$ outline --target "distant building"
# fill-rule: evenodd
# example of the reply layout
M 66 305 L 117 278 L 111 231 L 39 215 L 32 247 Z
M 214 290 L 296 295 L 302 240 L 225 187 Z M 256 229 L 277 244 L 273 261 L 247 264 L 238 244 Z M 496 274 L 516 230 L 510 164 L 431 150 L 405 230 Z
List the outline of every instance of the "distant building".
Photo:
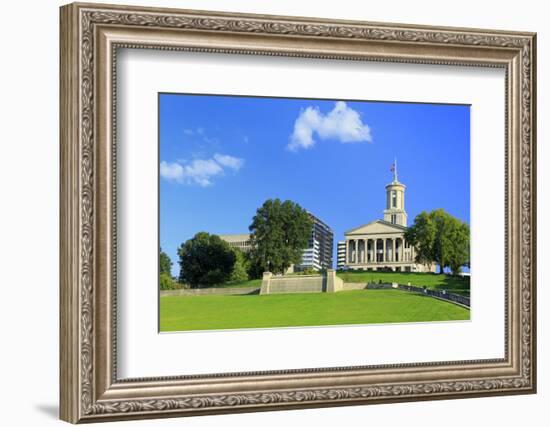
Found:
M 435 264 L 427 265 L 420 264 L 415 261 L 416 254 L 415 249 L 405 238 L 405 232 L 407 228 L 407 214 L 405 210 L 405 185 L 397 180 L 397 164 L 392 165 L 393 181 L 386 186 L 386 208 L 383 212 L 384 220 L 375 220 L 345 232 L 345 242 L 340 242 L 343 247 L 343 263 L 339 255 L 339 265 L 343 264 L 343 268 L 369 270 L 386 270 L 412 272 L 435 272 Z
M 346 266 L 346 242 L 344 241 L 339 241 L 337 244 L 337 269 L 344 269 Z
M 247 252 L 251 250 L 250 234 L 227 234 L 225 235 L 219 235 L 220 238 L 228 243 L 230 247 L 237 248 L 243 251 L 243 252 Z
M 308 245 L 308 246 L 303 252 L 302 262 L 294 268 L 297 271 L 308 269 L 320 270 L 333 268 L 333 232 L 330 227 L 310 212 L 308 214 L 313 222 L 312 230 Z

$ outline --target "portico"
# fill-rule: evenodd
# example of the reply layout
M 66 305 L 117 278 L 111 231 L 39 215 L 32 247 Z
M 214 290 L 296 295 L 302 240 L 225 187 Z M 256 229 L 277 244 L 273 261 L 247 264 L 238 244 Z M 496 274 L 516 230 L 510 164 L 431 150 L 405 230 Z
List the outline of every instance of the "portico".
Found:
M 415 263 L 415 253 L 414 248 L 407 243 L 404 237 L 405 227 L 394 224 L 381 220 L 377 220 L 349 231 L 345 234 L 346 238 L 346 253 L 345 264 L 348 268 L 357 269 L 373 270 L 382 269 L 390 269 L 396 271 L 423 271 L 425 269 Z

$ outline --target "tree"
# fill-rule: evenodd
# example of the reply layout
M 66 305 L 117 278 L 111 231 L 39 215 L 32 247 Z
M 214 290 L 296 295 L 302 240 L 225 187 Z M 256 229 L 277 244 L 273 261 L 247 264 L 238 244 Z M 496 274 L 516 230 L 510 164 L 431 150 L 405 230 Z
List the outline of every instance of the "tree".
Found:
M 178 281 L 183 284 L 186 283 L 193 288 L 209 286 L 220 284 L 228 281 L 233 270 L 236 256 L 234 251 L 230 247 L 227 242 L 223 241 L 219 236 L 210 234 L 206 232 L 199 232 L 191 239 L 182 244 L 178 250 L 180 273 Z
M 436 234 L 435 225 L 429 213 L 423 211 L 415 218 L 414 223 L 405 233 L 405 239 L 415 247 L 416 257 L 416 262 L 427 265 L 434 261 L 434 245 Z
M 451 246 L 451 252 L 449 256 L 449 266 L 454 274 L 460 273 L 462 265 L 467 265 L 469 268 L 470 260 L 470 230 L 468 224 L 455 220 L 452 225 L 451 229 L 449 233 L 453 243 Z
M 171 269 L 173 264 L 170 258 L 161 248 L 160 250 L 159 269 L 159 273 L 162 274 L 167 274 L 171 277 Z
M 234 248 L 233 250 L 235 254 L 235 260 L 231 274 L 229 280 L 233 282 L 240 281 L 248 280 L 248 272 L 247 274 L 248 266 L 248 261 L 244 253 L 238 248 Z
M 412 226 L 408 228 L 405 234 L 405 239 L 415 247 L 416 255 L 416 262 L 426 264 L 433 262 L 437 263 L 440 267 L 440 273 L 443 273 L 445 267 L 449 267 L 454 274 L 458 274 L 462 266 L 469 263 L 470 230 L 468 225 L 449 214 L 442 209 L 437 209 L 428 213 L 423 211 L 416 217 Z
M 251 232 L 251 270 L 257 274 L 267 270 L 276 273 L 283 273 L 293 264 L 301 263 L 303 250 L 307 248 L 312 228 L 312 222 L 308 213 L 298 204 L 288 200 L 282 202 L 278 199 L 269 199 L 258 209 L 249 228 Z

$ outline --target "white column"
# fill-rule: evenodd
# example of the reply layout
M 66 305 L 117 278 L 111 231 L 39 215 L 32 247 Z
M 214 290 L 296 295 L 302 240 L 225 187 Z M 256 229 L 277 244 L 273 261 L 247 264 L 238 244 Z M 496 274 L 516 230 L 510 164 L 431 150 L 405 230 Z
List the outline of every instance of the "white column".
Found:
M 373 255 L 372 256 L 374 249 L 374 245 L 373 247 L 371 243 L 371 252 L 370 261 L 371 263 L 375 261 L 374 260 Z M 373 239 L 367 239 L 367 250 L 369 246 L 369 241 Z M 367 253 L 368 255 L 368 252 Z
M 386 262 L 387 253 L 386 252 L 386 239 L 384 236 L 383 241 L 383 251 L 382 262 Z

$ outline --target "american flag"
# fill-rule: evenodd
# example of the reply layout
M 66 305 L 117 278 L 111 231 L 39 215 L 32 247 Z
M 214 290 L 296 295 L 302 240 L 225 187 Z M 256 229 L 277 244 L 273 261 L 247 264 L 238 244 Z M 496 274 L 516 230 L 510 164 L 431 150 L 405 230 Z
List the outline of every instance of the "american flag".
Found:
M 391 172 L 395 172 L 395 167 L 396 167 L 395 163 L 392 163 L 390 170 Z

